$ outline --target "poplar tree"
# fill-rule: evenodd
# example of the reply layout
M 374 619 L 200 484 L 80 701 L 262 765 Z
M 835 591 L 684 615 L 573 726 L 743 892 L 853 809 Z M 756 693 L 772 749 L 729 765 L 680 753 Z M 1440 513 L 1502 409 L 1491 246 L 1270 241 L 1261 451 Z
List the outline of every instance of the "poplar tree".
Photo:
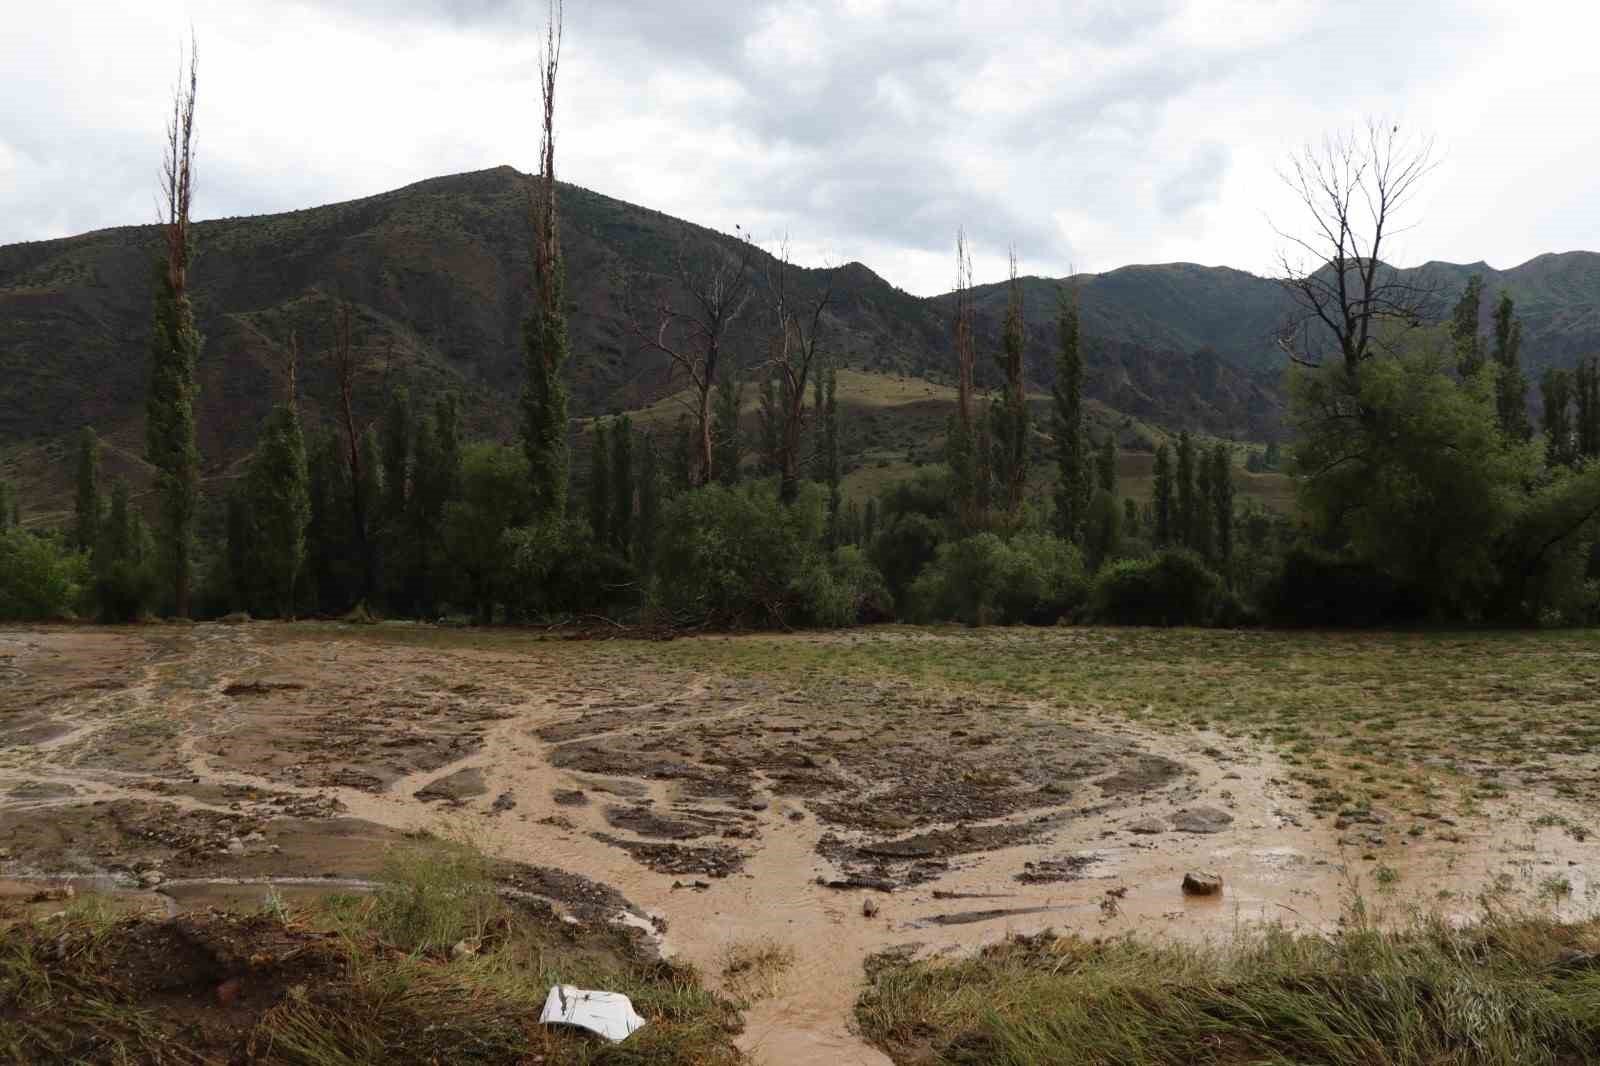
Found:
M 1600 457 L 1600 359 L 1593 358 L 1580 361 L 1574 373 L 1575 432 L 1578 454 L 1584 458 Z
M 1138 537 L 1141 531 L 1139 509 L 1134 499 L 1130 497 L 1124 497 L 1123 504 L 1122 531 L 1125 536 Z
M 758 416 L 760 431 L 760 468 L 764 476 L 778 473 L 781 462 L 783 417 L 775 381 L 768 373 L 764 378 L 760 389 Z
M 1232 559 L 1234 535 L 1234 508 L 1235 490 L 1230 449 L 1220 441 L 1214 447 L 1211 458 L 1212 473 L 1210 478 L 1211 498 L 1215 535 L 1216 555 L 1226 574 Z
M 1541 381 L 1543 404 L 1543 423 L 1546 440 L 1547 464 L 1551 466 L 1574 464 L 1578 456 L 1572 418 L 1573 374 L 1565 369 L 1553 368 L 1546 371 Z
M 306 528 L 310 520 L 309 478 L 303 435 L 293 399 L 276 405 L 268 417 L 249 468 L 250 518 L 253 529 L 254 563 L 271 607 L 281 619 L 294 616 L 295 592 L 305 559 Z
M 1081 447 L 1083 432 L 1082 407 L 1082 383 L 1083 371 L 1080 346 L 1080 326 L 1075 292 L 1071 300 L 1062 292 L 1058 310 L 1059 348 L 1053 392 L 1053 432 L 1056 446 L 1058 471 L 1055 495 L 1055 532 L 1061 539 L 1071 542 L 1080 542 L 1087 503 L 1084 472 L 1085 460 Z
M 562 517 L 565 513 L 569 463 L 567 439 L 567 396 L 564 375 L 570 352 L 565 307 L 565 269 L 558 228 L 554 127 L 555 95 L 562 35 L 562 5 L 556 0 L 552 4 L 539 66 L 543 117 L 539 173 L 534 177 L 533 202 L 534 308 L 524 326 L 523 442 L 530 478 L 530 498 L 535 524 Z
M 612 471 L 611 482 L 613 497 L 611 520 L 612 545 L 625 558 L 631 553 L 633 541 L 636 486 L 633 453 L 633 436 L 631 420 L 625 413 L 615 421 L 612 431 Z
M 100 487 L 101 445 L 92 427 L 85 426 L 80 434 L 73 536 L 73 544 L 79 551 L 92 552 L 98 542 L 103 515 Z
M 1458 370 L 1463 378 L 1470 376 L 1483 366 L 1482 343 L 1479 328 L 1483 284 L 1481 275 L 1474 274 L 1469 278 L 1465 292 L 1453 310 L 1450 331 Z
M 609 481 L 610 461 L 606 425 L 597 418 L 594 423 L 590 460 L 589 483 L 589 519 L 594 545 L 602 547 L 610 544 L 610 523 L 611 493 Z
M 660 518 L 661 480 L 659 469 L 657 444 L 653 433 L 643 436 L 638 489 L 638 521 L 635 532 L 634 559 L 641 575 L 647 580 L 653 572 L 655 548 Z
M 826 372 L 826 380 L 821 417 L 822 441 L 822 463 L 824 476 L 828 489 L 828 504 L 826 533 L 828 548 L 834 548 L 840 544 L 841 503 L 842 499 L 841 482 L 840 431 L 836 399 L 837 377 L 836 370 L 830 366 Z M 823 380 L 819 373 L 818 382 Z
M 743 450 L 740 422 L 740 412 L 743 395 L 743 384 L 734 382 L 732 373 L 725 373 L 720 376 L 716 386 L 713 420 L 714 469 L 719 483 L 730 487 L 738 484 L 741 478 L 741 465 Z
M 228 580 L 228 600 L 231 611 L 248 612 L 257 606 L 254 591 L 256 574 L 255 561 L 254 524 L 251 516 L 247 483 L 236 483 L 229 493 L 226 503 L 226 557 Z
M 1164 441 L 1156 449 L 1154 460 L 1154 479 L 1153 500 L 1154 522 L 1154 541 L 1158 547 L 1165 547 L 1173 542 L 1174 508 L 1173 474 L 1170 448 Z
M 1117 482 L 1117 457 L 1118 453 L 1114 431 L 1107 433 L 1098 452 L 1096 464 L 1097 484 L 1101 490 L 1114 494 Z
M 1004 376 L 1004 389 L 1000 402 L 991 409 L 995 447 L 995 471 L 1004 495 L 1005 510 L 1009 519 L 1014 522 L 1020 514 L 1025 490 L 1029 451 L 1030 414 L 1027 406 L 1023 370 L 1023 352 L 1025 341 L 1022 290 L 1014 251 L 1010 259 L 1007 309 L 1002 332 L 1002 348 L 996 359 Z
M 413 447 L 412 484 L 407 500 L 404 523 L 407 545 L 407 572 L 403 581 L 408 606 L 427 616 L 433 615 L 437 598 L 435 576 L 442 560 L 443 512 L 446 501 L 446 482 L 437 416 L 428 412 L 417 422 Z
M 383 415 L 380 440 L 384 466 L 384 496 L 382 505 L 384 521 L 396 530 L 405 512 L 413 431 L 411 409 L 408 391 L 404 386 L 396 386 L 391 393 Z
M 1494 357 L 1499 369 L 1496 394 L 1500 427 L 1507 437 L 1514 441 L 1527 441 L 1532 437 L 1526 406 L 1527 382 L 1519 363 L 1521 324 L 1514 312 L 1514 302 L 1508 292 L 1502 292 L 1494 317 L 1495 339 Z
M 1209 561 L 1213 558 L 1215 544 L 1213 523 L 1214 469 L 1211 456 L 1202 446 L 1196 452 L 1194 457 L 1195 475 L 1190 546 L 1203 558 Z
M 190 222 L 193 182 L 193 140 L 197 74 L 197 51 L 191 42 L 186 89 L 180 82 L 169 123 L 162 182 L 164 258 L 154 270 L 153 324 L 146 406 L 146 458 L 155 468 L 160 520 L 159 547 L 173 585 L 174 614 L 181 618 L 189 615 L 193 562 L 193 536 L 199 498 L 199 457 L 194 406 L 199 389 L 194 372 L 202 343 L 189 295 L 189 270 L 193 247 Z
M 19 523 L 13 521 L 13 490 L 9 481 L 0 479 L 0 531 L 3 531 Z
M 1195 523 L 1195 459 L 1193 443 L 1187 431 L 1180 432 L 1176 460 L 1176 507 L 1174 527 L 1174 541 L 1181 546 L 1195 548 L 1199 546 L 1194 541 Z

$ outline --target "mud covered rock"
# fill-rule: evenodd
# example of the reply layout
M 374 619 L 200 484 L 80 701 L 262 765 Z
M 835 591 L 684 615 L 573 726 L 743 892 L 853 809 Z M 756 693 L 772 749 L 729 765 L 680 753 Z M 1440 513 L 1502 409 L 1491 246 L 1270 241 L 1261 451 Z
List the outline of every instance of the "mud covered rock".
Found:
M 1221 893 L 1223 888 L 1223 880 L 1219 873 L 1205 871 L 1191 871 L 1186 873 L 1181 884 L 1181 889 L 1185 895 L 1196 896 L 1213 896 Z
M 1214 834 L 1222 831 L 1235 821 L 1229 813 L 1210 807 L 1198 806 L 1179 810 L 1171 816 L 1171 823 L 1175 831 L 1198 834 Z

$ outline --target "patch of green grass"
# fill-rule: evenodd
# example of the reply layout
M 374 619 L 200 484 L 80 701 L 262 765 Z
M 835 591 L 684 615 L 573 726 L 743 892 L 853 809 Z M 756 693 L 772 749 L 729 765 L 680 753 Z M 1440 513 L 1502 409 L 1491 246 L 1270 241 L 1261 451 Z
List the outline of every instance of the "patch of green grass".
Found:
M 1484 925 L 1459 931 L 1442 921 L 1420 919 L 1405 929 L 1384 933 L 1361 923 L 1337 936 L 1299 936 L 1277 928 L 1243 932 L 1223 947 L 1198 947 L 1129 939 L 1094 941 L 1049 935 L 1011 941 L 959 961 L 889 962 L 873 968 L 856 1010 L 863 1033 L 900 1063 L 1017 1066 L 1236 1066 L 1295 1063 L 1310 1066 L 1513 1066 L 1590 1062 L 1600 1042 L 1600 972 L 1560 964 L 1562 949 L 1592 950 L 1600 934 L 1597 924 L 1566 926 L 1535 918 L 1492 918 Z

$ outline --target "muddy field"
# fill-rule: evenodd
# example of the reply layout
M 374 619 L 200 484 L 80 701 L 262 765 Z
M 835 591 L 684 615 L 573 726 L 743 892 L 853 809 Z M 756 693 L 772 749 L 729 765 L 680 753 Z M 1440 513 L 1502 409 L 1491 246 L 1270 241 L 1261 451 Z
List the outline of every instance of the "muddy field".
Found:
M 506 632 L 258 624 L 0 630 L 0 862 L 12 896 L 69 877 L 171 909 L 280 891 L 358 890 L 377 872 L 386 848 L 418 829 L 466 837 L 506 863 L 504 878 L 583 920 L 611 919 L 648 930 L 662 951 L 696 964 L 715 982 L 741 944 L 777 942 L 795 957 L 775 994 L 749 1007 L 743 1044 L 757 1062 L 886 1062 L 846 1026 L 865 958 L 886 950 L 938 954 L 1050 927 L 1109 933 L 1132 930 L 1191 938 L 1223 935 L 1241 919 L 1329 927 L 1356 892 L 1396 909 L 1421 900 L 1467 915 L 1488 893 L 1587 914 L 1595 853 L 1572 782 L 1590 773 L 1573 755 L 1549 786 L 1472 793 L 1470 806 L 1436 795 L 1366 797 L 1349 766 L 1306 766 L 1294 746 L 1237 731 L 1150 721 L 1108 705 L 1071 706 L 1072 690 L 1007 693 L 1004 686 L 868 668 L 846 642 L 804 636 L 804 669 L 770 662 L 771 637 L 670 642 L 568 642 Z M 969 637 L 891 630 L 873 638 L 929 654 L 972 650 Z M 1184 895 L 1179 882 L 1194 869 L 1220 873 L 1225 891 L 1208 899 Z M 1127 649 L 1109 646 L 1108 670 Z

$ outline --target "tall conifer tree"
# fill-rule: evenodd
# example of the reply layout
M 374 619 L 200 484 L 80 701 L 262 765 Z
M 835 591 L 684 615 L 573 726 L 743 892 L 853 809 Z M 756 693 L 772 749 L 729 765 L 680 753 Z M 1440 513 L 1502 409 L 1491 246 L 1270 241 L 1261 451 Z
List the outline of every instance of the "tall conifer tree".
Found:
M 611 484 L 613 495 L 611 518 L 612 545 L 624 558 L 630 554 L 633 546 L 636 485 L 633 450 L 633 434 L 631 420 L 625 413 L 614 422 L 611 436 L 612 468 Z
M 197 73 L 197 50 L 191 41 L 186 86 L 180 82 L 169 123 L 163 174 L 163 218 L 161 226 L 165 255 L 154 271 L 153 323 L 146 405 L 146 457 L 155 468 L 160 519 L 159 545 L 173 588 L 173 608 L 178 617 L 188 617 L 192 579 L 194 526 L 199 502 L 199 456 L 194 405 L 197 397 L 196 364 L 202 344 L 189 295 L 189 272 L 193 243 L 189 219 L 193 188 L 193 142 Z
M 1058 307 L 1059 348 L 1056 367 L 1056 382 L 1053 388 L 1053 431 L 1056 445 L 1058 470 L 1055 494 L 1055 531 L 1058 536 L 1070 542 L 1080 542 L 1087 503 L 1084 472 L 1086 458 L 1081 451 L 1083 432 L 1082 407 L 1082 383 L 1083 373 L 1079 316 L 1075 292 L 1070 299 L 1063 292 Z
M 81 432 L 78 458 L 73 537 L 73 544 L 79 551 L 92 552 L 98 542 L 103 515 L 100 487 L 101 446 L 98 438 L 92 428 L 85 426 Z

